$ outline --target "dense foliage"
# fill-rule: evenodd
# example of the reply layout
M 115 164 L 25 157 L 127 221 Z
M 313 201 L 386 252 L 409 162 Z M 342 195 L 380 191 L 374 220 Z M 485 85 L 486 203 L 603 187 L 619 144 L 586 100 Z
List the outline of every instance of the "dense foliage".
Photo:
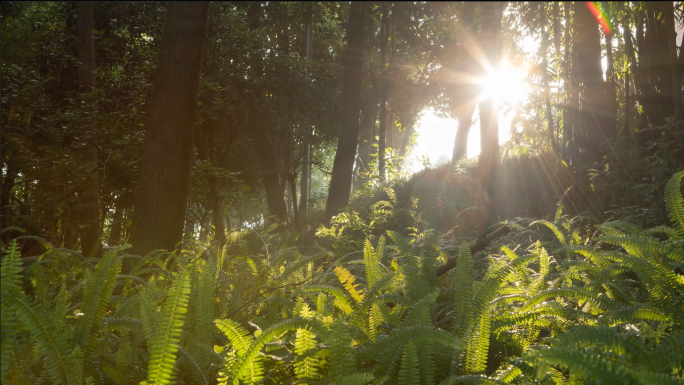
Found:
M 189 384 L 400 384 L 684 384 L 684 76 L 684 45 L 676 42 L 684 24 L 684 2 L 310 2 L 4 2 L 0 5 L 1 163 L 1 384 Z M 426 157 L 423 170 L 412 174 L 407 162 L 427 114 L 459 120 L 451 161 L 434 167 Z M 479 135 L 479 156 L 466 160 L 469 135 Z M 510 141 L 498 140 L 510 128 Z

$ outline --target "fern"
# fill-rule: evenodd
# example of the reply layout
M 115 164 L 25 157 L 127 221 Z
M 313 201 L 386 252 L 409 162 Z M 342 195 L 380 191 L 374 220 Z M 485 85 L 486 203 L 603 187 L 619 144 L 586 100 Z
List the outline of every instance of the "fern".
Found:
M 471 335 L 468 341 L 466 355 L 466 372 L 472 374 L 484 372 L 486 365 L 489 347 L 490 329 L 490 317 L 489 312 L 485 311 L 480 318 L 478 324 L 476 331 Z
M 16 295 L 9 299 L 9 303 L 16 316 L 17 320 L 23 324 L 25 328 L 29 330 L 43 357 L 44 364 L 53 383 L 58 384 L 81 384 L 82 366 L 77 353 L 69 352 L 67 341 L 58 329 L 49 313 L 40 303 L 30 300 L 23 295 Z
M 81 310 L 84 315 L 81 324 L 77 337 L 77 343 L 81 344 L 87 354 L 93 346 L 96 331 L 105 315 L 109 304 L 116 280 L 121 268 L 121 261 L 114 251 L 107 252 L 96 266 L 94 273 L 90 276 L 84 287 L 84 295 Z
M 311 353 L 316 346 L 315 335 L 306 329 L 302 328 L 296 330 L 295 347 L 295 351 L 297 358 L 294 365 L 295 375 L 300 382 L 305 383 L 318 379 L 318 359 Z
M 469 247 L 467 243 L 462 243 L 459 250 L 458 259 L 453 278 L 454 304 L 454 309 L 456 320 L 454 330 L 457 336 L 463 338 L 465 334 L 470 313 L 471 305 L 473 298 L 473 266 L 472 255 Z
M 16 319 L 14 314 L 8 301 L 12 298 L 18 295 L 20 291 L 21 279 L 20 273 L 22 272 L 21 261 L 21 257 L 16 240 L 12 240 L 5 251 L 7 254 L 3 257 L 0 273 L 1 278 L 0 282 L 2 294 L 1 317 L 1 329 L 0 350 L 1 368 L 0 381 L 3 383 L 9 383 L 9 369 L 11 354 L 17 333 Z
M 189 275 L 187 271 L 182 271 L 179 276 L 175 279 L 170 289 L 164 308 L 164 314 L 162 319 L 151 343 L 150 352 L 150 358 L 148 368 L 148 380 L 142 383 L 146 385 L 161 384 L 174 384 L 176 355 L 179 346 L 180 336 L 184 322 L 185 315 L 191 290 L 190 287 Z
M 399 375 L 399 385 L 412 385 L 420 383 L 417 349 L 415 345 L 412 341 L 406 344 L 403 350 Z
M 379 275 L 378 266 L 378 259 L 375 251 L 372 245 L 367 238 L 364 245 L 364 262 L 366 277 L 366 286 L 369 288 L 373 286 L 377 280 Z M 381 236 L 381 242 L 384 242 L 384 238 Z
M 682 197 L 681 186 L 681 181 L 684 176 L 684 171 L 679 172 L 674 174 L 665 187 L 665 203 L 670 219 L 673 223 L 680 237 L 684 237 L 684 198 Z
M 213 323 L 213 309 L 215 274 L 215 262 L 214 258 L 210 258 L 204 265 L 200 274 L 198 287 L 196 291 L 195 304 L 195 333 L 194 337 L 197 345 L 207 345 L 209 340 Z
M 355 278 L 345 267 L 337 266 L 334 271 L 340 281 L 345 289 L 356 302 L 359 303 L 363 300 L 364 293 L 356 288 L 360 285 L 355 283 Z

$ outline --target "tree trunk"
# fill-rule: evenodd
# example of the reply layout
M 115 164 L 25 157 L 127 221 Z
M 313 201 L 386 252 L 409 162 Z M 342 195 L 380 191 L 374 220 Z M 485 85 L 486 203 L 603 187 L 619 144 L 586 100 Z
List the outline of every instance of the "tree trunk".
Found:
M 549 85 L 548 62 L 547 58 L 550 41 L 546 25 L 542 24 L 542 68 L 543 90 L 543 94 L 545 102 L 545 112 L 547 123 L 547 132 L 554 154 L 558 154 L 560 153 L 557 142 L 554 126 Z M 546 12 L 545 3 L 540 3 L 541 11 L 541 20 L 546 21 Z
M 209 189 L 208 199 L 211 205 L 212 213 L 212 222 L 215 232 L 215 240 L 219 241 L 222 245 L 225 244 L 225 230 L 223 218 L 223 207 L 220 196 L 217 176 L 211 171 L 207 177 Z M 213 155 L 214 151 L 214 133 L 219 122 L 214 119 L 205 120 L 203 127 L 199 129 L 195 130 L 195 143 L 199 158 L 203 162 L 208 161 L 213 165 L 215 164 Z
M 267 204 L 270 214 L 281 220 L 286 220 L 287 216 L 287 211 L 284 199 L 284 188 L 280 182 L 280 176 L 278 160 L 278 156 L 275 147 L 269 138 L 262 118 L 263 112 L 258 106 L 258 101 L 253 97 L 247 101 L 247 111 L 248 117 L 247 130 L 253 143 L 258 156 L 262 175 L 262 180 L 267 200 Z M 254 31 L 260 27 L 261 23 L 260 19 L 262 10 L 260 1 L 251 2 L 248 11 L 248 27 L 250 31 Z M 261 72 L 257 68 L 255 72 Z
M 677 35 L 674 24 L 674 9 L 673 2 L 662 2 L 663 6 L 662 16 L 663 16 L 669 56 L 669 60 L 672 83 L 672 88 L 674 107 L 674 112 L 676 124 L 676 129 L 680 132 L 684 119 L 684 110 L 682 104 L 682 69 L 679 63 L 677 52 L 676 37 Z
M 388 8 L 383 2 L 383 12 L 381 20 L 380 65 L 381 63 L 380 95 L 380 123 L 378 149 L 378 168 L 380 181 L 384 181 L 386 173 L 386 158 L 385 154 L 388 122 L 387 109 L 388 87 L 386 65 L 386 48 L 389 36 Z
M 483 204 L 483 214 L 477 227 L 478 239 L 483 240 L 486 236 L 487 224 L 492 208 L 492 183 L 499 161 L 499 145 L 497 116 L 492 98 L 479 102 L 481 145 L 481 152 L 478 162 L 477 170 L 480 190 L 480 199 Z M 494 68 L 499 66 L 499 51 L 497 41 L 500 34 L 503 11 L 507 7 L 508 2 L 498 3 L 481 3 L 482 9 L 485 14 L 485 18 L 481 30 L 481 44 L 488 60 Z
M 465 110 L 457 117 L 458 124 L 452 156 L 452 163 L 455 163 L 467 156 L 467 145 L 469 133 L 473 120 L 473 114 L 475 109 L 475 105 L 469 104 Z
M 97 135 L 93 129 L 91 122 L 84 121 L 85 130 L 83 150 L 84 161 L 92 167 L 86 178 L 86 185 L 81 194 L 82 206 L 79 215 L 82 252 L 85 256 L 92 255 L 96 257 L 101 257 L 102 253 L 101 245 L 99 241 L 101 230 L 99 192 L 97 156 L 98 150 Z M 96 68 L 94 44 L 94 2 L 78 2 L 77 6 L 78 20 L 78 54 L 80 63 L 78 74 L 80 93 L 85 94 L 96 90 L 96 81 L 95 72 Z
M 377 105 L 373 104 L 363 109 L 361 114 L 361 118 L 359 138 L 357 166 L 356 164 L 357 176 L 354 186 L 355 189 L 360 187 L 367 182 L 368 178 L 364 174 L 369 172 L 369 165 L 371 161 L 371 153 L 373 141 L 375 134 L 375 127 L 377 116 Z
M 288 181 L 290 188 L 290 195 L 292 198 L 292 210 L 295 228 L 298 233 L 300 230 L 300 226 L 299 211 L 297 205 L 296 182 L 297 175 L 294 173 L 290 173 L 288 176 Z
M 349 203 L 354 161 L 357 149 L 359 125 L 360 105 L 364 42 L 365 38 L 365 23 L 367 3 L 361 2 L 351 2 L 347 34 L 348 40 L 344 53 L 343 61 L 344 67 L 343 75 L 342 102 L 341 114 L 342 120 L 333 167 L 325 213 L 324 223 L 329 224 L 332 217 L 338 213 L 340 209 Z
M 160 50 L 157 70 L 151 96 L 143 156 L 139 177 L 131 238 L 135 253 L 142 255 L 159 248 L 173 250 L 182 239 L 189 191 L 191 165 L 193 153 L 193 134 L 196 114 L 201 64 L 207 28 L 209 2 L 169 2 Z
M 570 33 L 571 25 L 571 14 L 570 12 L 571 6 L 569 2 L 564 2 L 564 15 L 565 19 L 564 42 L 564 59 L 561 65 L 563 71 L 564 81 L 564 88 L 565 96 L 563 114 L 563 136 L 561 148 L 563 152 L 562 157 L 570 163 L 570 157 L 572 146 L 573 129 L 572 118 L 573 112 L 571 102 L 572 75 L 571 70 L 571 55 L 570 51 L 571 45 L 571 38 Z
M 582 159 L 589 162 L 597 162 L 601 157 L 601 150 L 605 141 L 602 126 L 606 126 L 605 112 L 607 108 L 601 63 L 601 51 L 599 25 L 586 3 L 575 3 L 577 24 L 575 47 L 577 51 L 577 72 L 581 85 L 582 96 L 581 101 L 581 130 L 576 131 L 580 148 Z

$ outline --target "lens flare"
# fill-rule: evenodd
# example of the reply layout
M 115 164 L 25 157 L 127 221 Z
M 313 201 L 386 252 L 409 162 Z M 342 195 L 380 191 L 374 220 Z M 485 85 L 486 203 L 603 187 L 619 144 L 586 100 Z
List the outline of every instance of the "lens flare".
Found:
M 599 9 L 596 2 L 586 2 L 588 7 L 600 25 L 606 35 L 610 34 L 612 30 L 612 27 L 608 18 L 606 14 Z

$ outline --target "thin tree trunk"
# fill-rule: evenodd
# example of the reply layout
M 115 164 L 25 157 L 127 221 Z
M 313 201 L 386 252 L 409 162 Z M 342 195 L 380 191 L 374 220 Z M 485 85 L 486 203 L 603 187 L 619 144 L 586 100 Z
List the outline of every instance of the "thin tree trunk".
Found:
M 340 209 L 349 203 L 354 161 L 357 149 L 359 125 L 361 87 L 363 60 L 363 52 L 365 36 L 365 23 L 367 3 L 361 2 L 351 2 L 347 34 L 348 42 L 345 48 L 343 61 L 344 65 L 342 95 L 341 128 L 338 140 L 326 207 L 324 223 L 329 224 L 332 217 L 338 213 Z
M 217 177 L 211 171 L 207 177 L 209 189 L 208 199 L 211 205 L 212 213 L 212 223 L 214 227 L 215 235 L 215 239 L 221 243 L 221 245 L 225 244 L 225 230 L 223 218 L 223 206 L 221 202 L 220 194 Z M 205 122 L 201 128 L 195 130 L 195 143 L 199 158 L 203 162 L 208 161 L 213 165 L 215 164 L 213 155 L 214 151 L 214 132 L 218 123 L 215 119 L 211 119 Z
M 468 104 L 466 107 L 467 109 L 460 114 L 457 119 L 458 120 L 458 124 L 452 156 L 452 163 L 455 163 L 467 156 L 467 147 L 469 134 L 473 121 L 473 114 L 475 109 L 475 105 Z
M 682 124 L 684 120 L 684 110 L 682 107 L 682 73 L 681 68 L 678 64 L 678 60 L 676 40 L 677 35 L 674 24 L 674 7 L 672 1 L 668 2 L 662 2 L 663 6 L 662 14 L 665 26 L 665 33 L 667 40 L 670 69 L 672 81 L 672 88 L 673 96 L 676 127 L 678 131 L 682 129 Z
M 206 36 L 209 6 L 209 2 L 169 2 L 168 8 L 148 115 L 147 129 L 137 192 L 131 239 L 135 253 L 142 255 L 159 248 L 173 250 L 182 239 L 188 198 L 193 147 L 193 134 L 196 115 L 201 63 Z
M 480 198 L 483 203 L 483 214 L 477 228 L 478 239 L 482 240 L 486 237 L 487 225 L 492 208 L 493 196 L 492 182 L 500 159 L 497 116 L 492 98 L 479 102 L 481 145 L 481 152 L 478 162 L 477 170 L 480 190 Z M 481 43 L 486 56 L 493 67 L 498 67 L 499 61 L 499 52 L 497 41 L 500 34 L 503 12 L 509 2 L 489 3 L 485 8 L 485 3 L 481 3 L 485 17 L 481 31 Z
M 370 172 L 368 168 L 371 160 L 371 153 L 373 141 L 375 134 L 375 125 L 377 117 L 377 104 L 373 104 L 362 110 L 361 117 L 359 140 L 357 166 L 356 164 L 357 174 L 357 178 L 354 187 L 355 189 L 361 186 L 367 182 L 368 177 L 362 174 Z
M 290 195 L 292 198 L 292 210 L 295 228 L 298 233 L 300 230 L 300 226 L 299 211 L 297 205 L 296 183 L 296 179 L 297 175 L 295 173 L 291 173 L 287 175 L 290 188 Z
M 579 79 L 583 86 L 582 91 L 583 96 L 581 117 L 583 129 L 580 133 L 582 145 L 582 153 L 584 161 L 595 162 L 601 158 L 602 144 L 606 142 L 602 132 L 607 125 L 605 117 L 607 106 L 605 99 L 605 89 L 601 64 L 601 51 L 599 25 L 586 3 L 575 3 L 576 9 L 576 18 L 578 22 L 576 33 L 576 46 L 578 53 L 577 63 Z
M 386 173 L 386 161 L 385 156 L 388 121 L 387 110 L 388 86 L 386 66 L 386 48 L 389 36 L 388 10 L 386 4 L 383 2 L 383 12 L 381 20 L 381 32 L 380 55 L 381 73 L 380 86 L 380 123 L 378 149 L 378 166 L 380 181 L 384 181 Z
M 97 161 L 98 145 L 98 139 L 91 122 L 82 122 L 86 128 L 83 149 L 85 161 L 91 165 L 92 169 L 86 177 L 87 181 L 81 196 L 83 203 L 83 207 L 79 213 L 82 253 L 87 256 L 92 253 L 96 257 L 101 257 L 102 251 L 99 239 L 101 230 L 98 173 Z M 94 2 L 78 2 L 77 6 L 78 18 L 78 52 L 80 64 L 79 69 L 79 90 L 83 94 L 96 90 L 96 78 L 94 73 L 96 69 L 94 45 Z
M 546 25 L 542 23 L 542 68 L 543 86 L 544 90 L 543 92 L 545 103 L 545 112 L 547 123 L 547 133 L 554 153 L 558 154 L 560 153 L 557 142 L 554 126 L 549 85 L 548 62 L 547 58 L 550 41 L 547 30 Z M 541 9 L 541 20 L 546 21 L 546 12 L 545 3 L 540 3 Z
M 309 141 L 311 128 L 307 127 L 306 129 L 308 134 L 304 138 L 302 143 L 303 149 L 303 162 L 301 170 L 300 191 L 300 196 L 299 211 L 305 214 L 308 210 L 309 189 L 310 177 L 310 166 L 311 158 Z M 307 2 L 307 33 L 306 60 L 308 64 L 311 60 L 311 53 L 313 33 L 313 2 Z
M 286 220 L 287 216 L 287 210 L 284 199 L 284 188 L 280 181 L 281 176 L 279 171 L 278 156 L 275 147 L 269 138 L 265 127 L 265 123 L 262 118 L 263 112 L 257 105 L 257 100 L 253 97 L 247 101 L 248 117 L 247 130 L 256 150 L 261 168 L 262 178 L 268 206 L 270 214 L 281 220 Z M 248 27 L 250 31 L 254 31 L 262 26 L 260 18 L 262 13 L 261 2 L 256 1 L 251 3 L 248 12 Z M 259 73 L 261 68 L 257 68 L 255 72 Z
M 571 14 L 570 12 L 571 6 L 569 2 L 564 2 L 564 15 L 565 19 L 564 42 L 564 59 L 561 65 L 563 71 L 565 96 L 563 114 L 563 141 L 561 147 L 563 151 L 562 157 L 570 163 L 570 155 L 572 147 L 573 126 L 571 117 L 573 113 L 570 98 L 572 84 L 571 63 L 571 38 L 570 33 L 571 25 Z

